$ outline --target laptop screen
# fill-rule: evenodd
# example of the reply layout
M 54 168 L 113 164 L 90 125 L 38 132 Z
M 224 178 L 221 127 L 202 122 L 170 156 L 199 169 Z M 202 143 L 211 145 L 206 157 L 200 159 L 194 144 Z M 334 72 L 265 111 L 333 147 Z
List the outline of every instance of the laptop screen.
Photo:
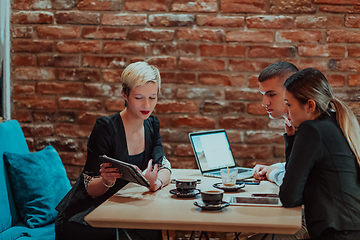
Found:
M 196 156 L 197 162 L 201 171 L 217 170 L 226 167 L 235 167 L 235 163 L 227 136 L 225 130 L 220 130 L 191 133 L 189 134 L 191 143 Z

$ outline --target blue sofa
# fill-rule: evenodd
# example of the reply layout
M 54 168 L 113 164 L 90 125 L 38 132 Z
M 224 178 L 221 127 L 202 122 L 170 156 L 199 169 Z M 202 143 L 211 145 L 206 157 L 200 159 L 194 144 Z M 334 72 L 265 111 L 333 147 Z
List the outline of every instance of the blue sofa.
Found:
M 5 152 L 14 153 L 15 156 L 35 156 L 30 153 L 23 133 L 19 124 L 16 120 L 7 121 L 0 124 L 0 207 L 0 240 L 14 240 L 12 239 L 27 240 L 55 240 L 54 220 L 54 209 L 53 205 L 57 206 L 53 201 L 48 208 L 52 211 L 51 216 L 47 216 L 49 223 L 46 222 L 37 226 L 35 225 L 29 225 L 29 220 L 23 220 L 27 217 L 22 216 L 22 207 L 17 205 L 18 199 L 16 196 L 18 193 L 13 183 L 17 183 L 18 178 L 14 180 L 14 173 L 10 171 L 9 164 Z M 59 157 L 61 166 L 61 176 L 65 176 L 65 180 L 61 185 L 63 186 L 61 191 L 66 192 L 71 188 L 70 183 L 66 176 L 66 172 Z M 25 184 L 21 183 L 30 188 L 33 183 L 36 184 L 36 180 L 30 178 L 29 182 Z M 39 184 L 43 184 L 42 188 L 46 188 L 46 179 L 43 183 L 39 178 Z M 58 156 L 56 150 L 50 146 L 52 153 Z M 59 165 L 55 165 L 51 164 L 59 170 Z M 56 201 L 60 201 L 62 197 L 57 197 Z M 31 169 L 32 166 L 29 166 L 25 169 Z M 38 174 L 34 174 L 36 178 Z M 43 201 L 41 197 L 39 201 Z M 32 197 L 36 199 L 38 197 Z

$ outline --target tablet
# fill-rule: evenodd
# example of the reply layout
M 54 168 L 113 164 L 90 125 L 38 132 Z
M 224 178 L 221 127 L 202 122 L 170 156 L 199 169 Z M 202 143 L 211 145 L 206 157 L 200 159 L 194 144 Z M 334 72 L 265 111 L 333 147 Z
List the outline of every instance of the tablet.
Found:
M 113 167 L 118 169 L 120 173 L 122 173 L 123 174 L 121 179 L 126 180 L 130 182 L 134 182 L 135 183 L 146 187 L 150 187 L 150 183 L 148 181 L 144 176 L 142 173 L 135 165 L 131 164 L 109 157 L 105 155 L 103 155 L 99 158 L 104 162 L 111 163 Z
M 230 200 L 230 205 L 245 205 L 252 206 L 250 205 L 257 206 L 282 206 L 281 202 L 280 202 L 279 198 L 263 197 L 231 197 Z

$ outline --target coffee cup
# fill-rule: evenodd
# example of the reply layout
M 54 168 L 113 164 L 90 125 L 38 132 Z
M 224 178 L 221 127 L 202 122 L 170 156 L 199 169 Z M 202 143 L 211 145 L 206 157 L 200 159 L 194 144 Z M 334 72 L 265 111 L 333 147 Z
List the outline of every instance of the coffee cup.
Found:
M 224 191 L 222 190 L 208 190 L 206 191 L 202 191 L 201 194 L 201 198 L 204 203 L 204 204 L 209 205 L 216 205 L 221 203 L 223 198 L 223 195 Z
M 195 179 L 177 179 L 176 182 L 176 187 L 179 192 L 186 192 L 195 189 L 197 185 L 197 180 Z

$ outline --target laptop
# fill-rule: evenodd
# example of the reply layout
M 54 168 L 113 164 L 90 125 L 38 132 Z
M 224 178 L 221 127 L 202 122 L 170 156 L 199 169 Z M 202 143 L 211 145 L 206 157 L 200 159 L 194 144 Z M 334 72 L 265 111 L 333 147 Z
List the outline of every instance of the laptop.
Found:
M 220 130 L 215 130 L 196 132 L 189 133 L 190 140 L 195 156 L 200 171 L 203 176 L 221 178 L 220 169 L 228 167 L 231 168 L 236 168 L 238 171 L 238 180 L 248 178 L 253 176 L 253 168 L 237 167 L 231 150 L 231 149 L 227 135 L 224 129 L 218 129 Z

